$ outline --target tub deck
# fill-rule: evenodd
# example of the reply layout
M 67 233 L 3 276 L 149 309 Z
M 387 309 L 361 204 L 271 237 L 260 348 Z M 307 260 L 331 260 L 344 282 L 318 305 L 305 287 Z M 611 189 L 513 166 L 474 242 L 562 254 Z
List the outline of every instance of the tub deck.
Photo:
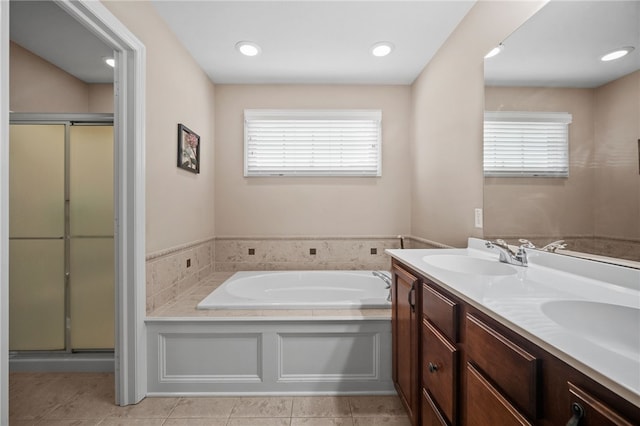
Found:
M 284 395 L 289 394 L 304 395 L 395 394 L 391 376 L 391 309 L 236 310 L 232 309 L 197 310 L 196 305 L 234 273 L 211 274 L 184 294 L 149 313 L 146 317 L 148 396 L 212 395 Z
M 201 281 L 189 291 L 173 300 L 159 307 L 147 314 L 147 319 L 158 318 L 183 318 L 198 317 L 221 318 L 276 317 L 284 318 L 299 317 L 324 317 L 354 319 L 391 319 L 391 309 L 323 309 L 301 310 L 280 310 L 276 309 L 254 310 L 221 309 L 201 310 L 196 309 L 196 305 L 209 294 L 235 273 L 233 272 L 216 272 Z

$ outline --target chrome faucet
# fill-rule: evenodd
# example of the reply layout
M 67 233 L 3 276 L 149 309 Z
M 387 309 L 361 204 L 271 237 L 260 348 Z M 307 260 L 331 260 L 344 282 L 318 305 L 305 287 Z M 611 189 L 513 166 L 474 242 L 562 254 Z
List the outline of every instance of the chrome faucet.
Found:
M 385 286 L 386 289 L 390 289 L 387 297 L 387 301 L 391 301 L 391 284 L 392 286 L 391 278 L 386 274 L 380 271 L 372 271 L 372 274 L 377 277 L 384 281 L 386 285 Z
M 499 251 L 499 261 L 505 263 L 520 266 L 527 266 L 527 256 L 525 248 L 530 247 L 529 244 L 522 244 L 515 252 L 503 239 L 499 239 L 494 242 L 487 241 L 485 244 L 486 247 L 490 249 L 495 249 Z
M 540 250 L 545 251 L 552 252 L 550 253 L 555 253 L 556 250 L 566 248 L 567 245 L 564 240 L 559 240 L 550 243 L 541 248 Z

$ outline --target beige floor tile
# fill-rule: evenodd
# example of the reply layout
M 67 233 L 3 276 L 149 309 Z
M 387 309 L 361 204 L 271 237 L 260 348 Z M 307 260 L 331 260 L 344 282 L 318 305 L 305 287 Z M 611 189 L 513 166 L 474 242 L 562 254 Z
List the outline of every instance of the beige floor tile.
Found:
M 239 399 L 232 412 L 230 417 L 291 417 L 292 403 L 292 398 L 270 397 L 258 397 L 244 398 L 239 398 Z
M 320 418 L 299 418 L 293 417 L 291 420 L 291 426 L 353 426 L 353 421 L 351 417 L 339 418 L 330 418 L 326 417 Z
M 97 388 L 81 394 L 70 400 L 44 416 L 45 419 L 86 419 L 105 418 L 118 408 L 115 404 L 114 390 L 110 385 L 105 388 Z
M 116 418 L 108 418 L 99 423 L 99 426 L 162 426 L 165 419 L 138 419 Z
M 232 418 L 228 420 L 227 426 L 290 426 L 290 418 Z
M 240 398 L 202 397 L 192 397 L 188 398 L 181 398 L 169 417 L 172 418 L 228 418 L 234 406 Z
M 406 415 L 404 407 L 397 396 L 358 396 L 358 397 L 349 397 L 352 415 L 354 417 L 400 416 Z
M 393 417 L 353 417 L 354 426 L 410 426 L 411 424 L 407 416 L 397 416 Z
M 139 402 L 138 404 L 121 407 L 116 407 L 109 417 L 126 418 L 167 418 L 179 402 L 179 398 L 164 398 L 148 397 Z
M 292 417 L 351 417 L 351 412 L 348 397 L 294 397 L 293 402 Z
M 101 419 L 86 419 L 82 420 L 64 419 L 53 420 L 51 419 L 45 419 L 36 424 L 38 426 L 95 426 L 101 423 Z M 10 426 L 14 426 L 12 422 Z
M 168 418 L 163 424 L 163 426 L 227 426 L 227 419 L 201 418 L 174 418 L 176 419 Z

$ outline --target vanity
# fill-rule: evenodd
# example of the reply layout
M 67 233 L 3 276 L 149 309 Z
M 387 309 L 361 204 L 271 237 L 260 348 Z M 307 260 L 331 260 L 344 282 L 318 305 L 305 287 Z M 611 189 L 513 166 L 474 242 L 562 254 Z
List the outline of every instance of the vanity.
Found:
M 385 250 L 392 258 L 392 284 L 393 381 L 413 425 L 640 425 L 640 269 L 636 269 L 527 249 L 527 267 L 500 262 L 498 252 L 486 247 L 486 241 L 470 238 L 466 249 Z

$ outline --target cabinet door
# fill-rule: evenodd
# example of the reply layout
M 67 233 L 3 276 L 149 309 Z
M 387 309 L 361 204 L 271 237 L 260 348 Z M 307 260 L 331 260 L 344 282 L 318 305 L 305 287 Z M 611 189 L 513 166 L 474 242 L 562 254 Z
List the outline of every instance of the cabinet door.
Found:
M 493 386 L 487 379 L 470 364 L 467 364 L 467 380 L 466 395 L 467 415 L 466 424 L 476 426 L 520 426 L 531 425 L 523 415 L 508 401 Z
M 418 392 L 418 371 L 417 367 L 418 357 L 417 349 L 418 341 L 417 331 L 418 327 L 415 305 L 415 292 L 418 285 L 417 278 L 400 268 L 393 268 L 394 276 L 392 312 L 393 330 L 393 376 L 395 385 L 399 395 L 408 412 L 412 424 L 416 424 L 417 416 Z
M 568 424 L 583 426 L 631 426 L 632 424 L 621 417 L 609 407 L 586 392 L 573 384 L 569 382 L 570 406 L 567 411 L 567 416 L 572 415 L 571 419 Z

